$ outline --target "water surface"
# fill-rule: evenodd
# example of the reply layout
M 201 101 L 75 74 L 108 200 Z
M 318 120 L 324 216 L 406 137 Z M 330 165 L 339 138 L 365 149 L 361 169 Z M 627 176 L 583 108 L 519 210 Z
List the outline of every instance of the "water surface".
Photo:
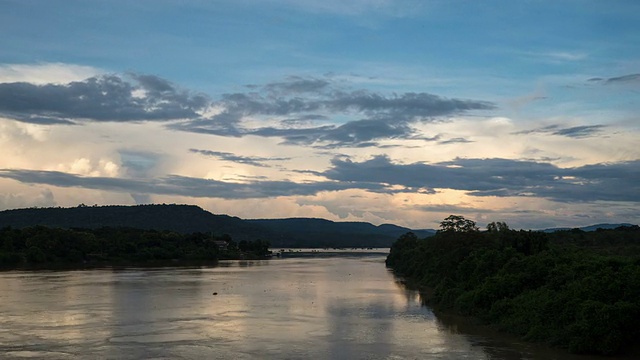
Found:
M 93 359 L 535 359 L 567 359 L 562 353 L 544 351 L 530 346 L 485 335 L 473 329 L 468 334 L 459 329 L 465 325 L 447 318 L 438 319 L 430 309 L 422 305 L 418 292 L 406 288 L 384 267 L 384 254 L 370 256 L 310 257 L 290 257 L 261 261 L 224 261 L 216 267 L 176 268 L 114 268 L 68 271 L 17 271 L 0 273 L 0 358 Z

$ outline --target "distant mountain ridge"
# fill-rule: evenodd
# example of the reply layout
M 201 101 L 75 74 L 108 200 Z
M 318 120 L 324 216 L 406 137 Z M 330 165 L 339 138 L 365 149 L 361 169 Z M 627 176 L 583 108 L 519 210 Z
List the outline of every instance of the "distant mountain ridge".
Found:
M 435 230 L 414 230 L 391 224 L 383 224 L 378 226 L 365 222 L 334 222 L 326 219 L 310 218 L 290 218 L 286 219 L 259 219 L 245 220 L 250 223 L 262 226 L 278 237 L 271 240 L 272 244 L 277 244 L 281 240 L 285 240 L 294 246 L 304 246 L 305 242 L 311 241 L 321 247 L 335 247 L 341 244 L 349 244 L 344 246 L 388 247 L 401 235 L 411 232 L 422 238 L 435 234 Z M 337 244 L 335 239 L 341 239 Z
M 623 226 L 634 226 L 634 224 L 628 223 L 614 223 L 616 224 L 608 223 L 603 223 L 581 227 L 577 228 L 584 231 L 595 231 L 598 229 L 614 229 Z M 540 231 L 549 233 L 551 232 L 571 230 L 575 228 L 563 227 L 559 227 L 557 228 L 551 228 L 540 230 Z
M 0 211 L 0 228 L 8 226 L 19 228 L 41 225 L 49 227 L 68 228 L 85 228 L 92 229 L 104 227 L 127 227 L 141 229 L 168 230 L 180 233 L 209 232 L 217 235 L 228 234 L 236 241 L 261 239 L 270 241 L 273 247 L 388 247 L 400 236 L 411 231 L 422 237 L 431 236 L 436 230 L 414 230 L 390 224 L 385 224 L 378 226 L 364 222 L 334 222 L 329 220 L 308 218 L 274 219 L 264 219 L 244 220 L 237 217 L 213 214 L 195 205 L 159 205 L 122 206 L 118 205 L 104 206 L 81 206 L 69 208 L 31 208 Z

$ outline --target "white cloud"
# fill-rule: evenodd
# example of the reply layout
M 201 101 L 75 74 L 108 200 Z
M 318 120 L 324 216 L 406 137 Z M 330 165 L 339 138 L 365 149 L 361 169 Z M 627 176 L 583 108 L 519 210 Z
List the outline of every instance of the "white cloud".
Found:
M 588 56 L 586 53 L 580 52 L 560 51 L 551 52 L 542 53 L 538 55 L 551 59 L 565 61 L 577 61 L 586 59 Z
M 111 160 L 105 159 L 101 159 L 96 161 L 83 157 L 75 159 L 69 163 L 58 164 L 55 170 L 79 175 L 97 177 L 117 177 L 119 174 L 119 166 Z
M 53 192 L 49 188 L 40 186 L 32 186 L 20 184 L 14 181 L 4 179 L 0 179 L 0 206 L 0 210 L 20 208 L 31 207 L 35 206 L 40 207 L 48 207 L 57 205 Z
M 106 72 L 104 70 L 89 66 L 60 63 L 36 63 L 34 64 L 0 64 L 0 83 L 21 82 L 26 82 L 39 85 L 50 84 L 63 84 L 75 81 L 80 81 Z

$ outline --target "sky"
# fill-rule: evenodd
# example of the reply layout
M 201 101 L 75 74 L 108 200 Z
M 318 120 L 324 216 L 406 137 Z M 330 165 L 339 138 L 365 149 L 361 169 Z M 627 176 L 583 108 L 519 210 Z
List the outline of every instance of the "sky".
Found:
M 449 214 L 461 215 L 483 226 L 492 221 L 505 221 L 511 228 L 536 229 L 559 226 L 574 227 L 601 223 L 640 222 L 640 1 L 559 1 L 299 0 L 160 0 L 152 1 L 0 0 L 0 210 L 27 207 L 164 203 L 195 204 L 211 212 L 247 218 L 317 217 L 337 221 L 366 221 L 375 224 L 391 223 L 416 229 L 435 228 Z

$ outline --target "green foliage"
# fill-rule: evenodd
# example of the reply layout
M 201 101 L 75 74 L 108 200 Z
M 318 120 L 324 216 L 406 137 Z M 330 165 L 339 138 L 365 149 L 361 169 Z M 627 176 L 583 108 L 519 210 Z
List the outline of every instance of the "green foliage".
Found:
M 492 222 L 487 225 L 487 230 L 491 232 L 505 232 L 509 230 L 509 229 L 508 225 L 504 222 Z
M 26 259 L 29 262 L 34 263 L 36 264 L 45 262 L 47 259 L 45 254 L 39 247 L 35 246 L 30 246 L 25 253 Z
M 526 340 L 567 347 L 572 352 L 610 355 L 625 352 L 640 336 L 640 254 L 635 250 L 640 243 L 640 228 L 630 227 L 590 232 L 578 231 L 565 231 L 549 234 L 539 232 L 510 230 L 505 223 L 492 223 L 487 232 L 446 230 L 431 238 L 419 239 L 412 234 L 403 235 L 392 247 L 385 263 L 399 274 L 432 289 L 431 305 L 478 318 L 495 325 L 502 330 L 522 336 Z
M 474 221 L 466 219 L 462 216 L 456 215 L 451 215 L 446 218 L 440 223 L 440 228 L 439 232 L 471 232 L 479 230 Z
M 598 301 L 586 300 L 578 308 L 576 322 L 572 324 L 569 329 L 573 336 L 569 345 L 573 351 L 581 353 L 589 353 L 593 352 L 607 355 L 616 354 L 625 343 L 636 340 L 638 335 L 637 322 L 639 313 L 637 303 L 626 301 L 617 301 L 613 303 L 605 303 Z
M 23 266 L 45 266 L 49 264 L 80 264 L 124 262 L 141 262 L 174 260 L 181 261 L 214 261 L 218 259 L 261 258 L 269 254 L 269 243 L 261 240 L 251 241 L 242 241 L 243 247 L 242 252 L 235 246 L 228 235 L 218 237 L 203 233 L 181 234 L 175 232 L 121 228 L 79 229 L 69 230 L 39 226 L 34 228 L 16 229 L 8 228 L 0 229 L 0 268 L 13 268 Z

